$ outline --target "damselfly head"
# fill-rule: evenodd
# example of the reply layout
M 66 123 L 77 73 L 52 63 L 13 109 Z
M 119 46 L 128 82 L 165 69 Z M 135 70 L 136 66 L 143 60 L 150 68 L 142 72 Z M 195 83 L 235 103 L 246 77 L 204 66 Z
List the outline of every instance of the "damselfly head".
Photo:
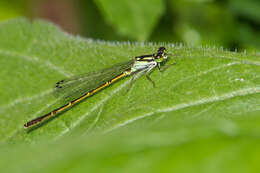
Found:
M 166 48 L 164 47 L 160 47 L 155 55 L 155 58 L 156 62 L 160 63 L 161 62 L 166 61 L 168 57 L 168 54 L 166 52 Z

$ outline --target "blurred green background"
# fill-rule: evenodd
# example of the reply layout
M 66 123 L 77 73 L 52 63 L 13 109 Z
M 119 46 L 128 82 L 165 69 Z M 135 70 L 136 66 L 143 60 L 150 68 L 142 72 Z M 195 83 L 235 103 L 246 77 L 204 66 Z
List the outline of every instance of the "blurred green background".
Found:
M 96 39 L 119 41 L 127 40 L 134 41 L 178 42 L 182 42 L 186 44 L 194 46 L 198 45 L 221 46 L 232 51 L 236 50 L 241 51 L 245 49 L 252 50 L 256 50 L 260 48 L 260 0 L 137 0 L 67 0 L 0 0 L 0 21 L 20 16 L 24 16 L 30 19 L 41 18 L 57 24 L 65 31 L 73 34 Z

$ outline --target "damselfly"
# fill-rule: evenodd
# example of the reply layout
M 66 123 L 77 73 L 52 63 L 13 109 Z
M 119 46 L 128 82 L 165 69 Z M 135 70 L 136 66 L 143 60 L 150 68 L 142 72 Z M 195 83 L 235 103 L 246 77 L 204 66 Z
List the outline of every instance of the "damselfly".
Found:
M 96 72 L 94 72 L 62 80 L 56 83 L 55 90 L 57 97 L 60 97 L 65 100 L 66 104 L 44 115 L 34 119 L 24 124 L 24 128 L 26 128 L 37 125 L 46 120 L 60 113 L 78 103 L 97 92 L 124 77 L 128 76 L 133 75 L 133 80 L 139 74 L 145 74 L 148 80 L 155 85 L 151 78 L 149 76 L 149 72 L 156 67 L 161 71 L 161 66 L 167 61 L 168 55 L 164 47 L 160 47 L 156 53 L 147 55 L 138 56 L 131 60 L 124 63 L 118 64 L 109 68 Z

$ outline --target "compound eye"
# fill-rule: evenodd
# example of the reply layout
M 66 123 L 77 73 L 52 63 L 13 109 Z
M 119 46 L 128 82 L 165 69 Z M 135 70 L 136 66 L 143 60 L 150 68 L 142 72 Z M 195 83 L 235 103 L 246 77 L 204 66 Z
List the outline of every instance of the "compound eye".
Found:
M 158 50 L 158 54 L 159 52 L 162 53 L 167 49 L 164 47 L 160 47 Z
M 164 55 L 162 54 L 164 54 L 166 49 L 164 48 L 166 47 L 160 47 L 158 50 L 156 58 L 157 57 L 158 58 L 162 56 Z

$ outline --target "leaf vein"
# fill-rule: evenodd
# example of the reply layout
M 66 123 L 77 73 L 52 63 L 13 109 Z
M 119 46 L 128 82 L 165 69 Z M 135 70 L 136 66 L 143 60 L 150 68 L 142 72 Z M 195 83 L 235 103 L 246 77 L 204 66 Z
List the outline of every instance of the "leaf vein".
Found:
M 175 88 L 182 83 L 188 80 L 198 77 L 202 75 L 205 75 L 211 72 L 224 68 L 229 67 L 233 65 L 240 64 L 240 62 L 234 62 L 226 64 L 220 66 L 214 67 L 208 70 L 200 72 L 199 73 L 195 75 L 191 75 L 184 78 L 176 82 L 175 85 L 174 85 L 169 88 L 172 88 L 170 89 Z
M 67 72 L 63 69 L 55 65 L 48 61 L 46 61 L 40 60 L 42 59 L 36 56 L 33 56 L 31 57 L 27 55 L 22 55 L 16 52 L 12 52 L 4 50 L 1 50 L 0 48 L 0 54 L 6 55 L 9 56 L 16 57 L 18 56 L 28 61 L 35 62 L 36 62 L 41 65 L 43 65 L 49 68 L 50 69 L 51 69 L 58 72 L 59 73 L 67 77 L 71 77 L 69 76 L 73 75 Z
M 28 101 L 35 100 L 33 99 L 38 99 L 38 98 L 48 94 L 52 92 L 53 89 L 48 89 L 50 90 L 45 90 L 47 91 L 42 92 L 39 94 L 34 95 L 29 97 L 26 97 L 18 98 L 9 103 L 6 104 L 0 107 L 0 111 L 4 111 L 4 110 L 14 106 L 17 104 L 22 103 Z
M 114 130 L 127 125 L 141 119 L 151 116 L 155 114 L 162 113 L 166 113 L 181 110 L 187 108 L 204 104 L 227 100 L 238 96 L 245 96 L 260 93 L 260 87 L 256 87 L 254 88 L 250 88 L 242 89 L 224 94 L 219 96 L 215 96 L 198 100 L 188 103 L 184 103 L 176 105 L 175 106 L 162 109 L 158 109 L 158 110 L 154 112 L 150 112 L 145 114 L 141 116 L 138 116 L 132 119 L 130 119 L 111 128 L 105 131 L 105 133 L 107 133 Z

